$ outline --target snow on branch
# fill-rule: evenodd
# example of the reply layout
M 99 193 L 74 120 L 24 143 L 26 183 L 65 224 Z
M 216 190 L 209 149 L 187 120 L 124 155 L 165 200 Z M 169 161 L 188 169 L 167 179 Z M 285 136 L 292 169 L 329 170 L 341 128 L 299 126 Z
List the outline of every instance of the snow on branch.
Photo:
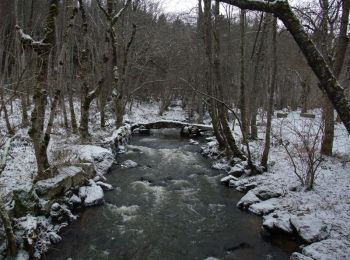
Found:
M 21 42 L 24 47 L 30 47 L 36 49 L 38 49 L 49 46 L 49 44 L 43 42 L 43 40 L 37 41 L 36 41 L 29 35 L 23 32 L 23 30 L 20 26 L 16 25 L 16 28 L 15 26 L 18 35 Z
M 123 8 L 116 14 L 111 18 L 111 25 L 113 26 L 119 19 L 130 5 L 132 0 L 127 0 L 127 1 Z

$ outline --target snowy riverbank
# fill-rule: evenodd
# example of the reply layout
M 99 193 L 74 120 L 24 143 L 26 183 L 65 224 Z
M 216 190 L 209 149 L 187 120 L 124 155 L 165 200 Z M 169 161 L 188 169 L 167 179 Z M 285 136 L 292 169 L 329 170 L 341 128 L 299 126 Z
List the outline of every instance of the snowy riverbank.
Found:
M 320 168 L 314 189 L 307 192 L 302 190 L 298 179 L 295 175 L 289 158 L 284 149 L 278 142 L 278 138 L 289 139 L 293 142 L 293 127 L 301 128 L 307 122 L 315 126 L 319 125 L 320 117 L 316 110 L 316 119 L 300 118 L 298 112 L 291 112 L 286 119 L 273 119 L 273 143 L 270 153 L 270 166 L 268 172 L 258 176 L 229 177 L 224 180 L 233 188 L 246 193 L 237 205 L 263 217 L 265 229 L 299 235 L 306 242 L 300 253 L 293 255 L 294 259 L 348 259 L 350 255 L 350 195 L 349 191 L 350 181 L 350 139 L 342 125 L 337 124 L 334 148 L 335 157 L 325 158 Z M 44 196 L 49 197 L 55 186 L 65 188 L 67 183 L 67 190 L 57 190 L 57 194 L 63 194 L 56 203 L 48 203 L 47 214 L 38 216 L 26 215 L 14 220 L 17 237 L 25 237 L 29 242 L 32 237 L 37 237 L 36 257 L 46 251 L 50 244 L 60 242 L 59 231 L 76 218 L 71 212 L 74 207 L 91 206 L 103 202 L 103 193 L 112 187 L 105 183 L 106 179 L 103 176 L 114 161 L 111 144 L 122 133 L 113 130 L 114 120 L 109 120 L 104 131 L 98 127 L 99 114 L 94 104 L 90 119 L 91 140 L 87 143 L 81 143 L 79 136 L 64 130 L 61 117 L 56 120 L 49 151 L 50 162 L 60 169 L 60 175 L 50 180 L 39 183 Z M 0 194 L 7 203 L 7 207 L 13 212 L 13 195 L 17 189 L 28 193 L 32 190 L 36 167 L 32 145 L 26 129 L 20 129 L 20 110 L 17 101 L 10 119 L 16 130 L 16 136 L 12 143 L 6 167 L 0 176 Z M 158 103 L 148 104 L 138 103 L 133 106 L 132 113 L 128 113 L 126 117 L 130 123 L 144 123 L 160 120 L 186 121 L 186 113 L 178 106 L 173 107 L 162 116 L 158 116 Z M 263 120 L 260 120 L 259 133 L 259 140 L 250 143 L 253 157 L 257 162 L 262 151 L 264 131 Z M 226 169 L 229 174 L 242 168 L 239 162 L 235 167 L 221 156 L 214 165 L 217 169 Z M 215 138 L 211 140 L 203 150 L 217 157 L 218 153 Z M 3 141 L 7 140 L 4 126 L 2 124 L 0 133 Z M 236 125 L 234 134 L 239 139 L 241 135 Z M 47 207 L 46 201 L 40 198 L 40 206 Z M 0 242 L 0 252 L 4 249 L 5 244 Z M 49 186 L 50 194 L 44 190 Z M 80 111 L 77 104 L 76 110 Z

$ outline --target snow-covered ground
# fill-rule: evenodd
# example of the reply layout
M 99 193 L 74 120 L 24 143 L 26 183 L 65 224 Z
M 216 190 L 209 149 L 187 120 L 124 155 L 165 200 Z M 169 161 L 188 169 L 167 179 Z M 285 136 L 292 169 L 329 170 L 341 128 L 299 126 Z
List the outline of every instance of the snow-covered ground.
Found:
M 320 124 L 320 111 L 314 111 L 317 119 L 310 119 L 300 118 L 298 111 L 289 113 L 288 118 L 281 119 L 273 118 L 273 143 L 271 147 L 268 173 L 262 175 L 250 177 L 243 177 L 231 180 L 231 186 L 242 191 L 249 189 L 248 198 L 244 196 L 242 200 L 250 201 L 246 207 L 250 211 L 264 216 L 264 224 L 266 228 L 273 227 L 288 232 L 297 229 L 304 239 L 314 243 L 305 247 L 301 252 L 312 259 L 350 259 L 350 156 L 350 138 L 342 124 L 336 124 L 334 148 L 334 157 L 324 158 L 318 173 L 314 189 L 306 192 L 301 189 L 299 180 L 293 172 L 291 161 L 283 147 L 278 143 L 280 139 L 294 143 L 299 139 L 295 136 L 302 130 L 317 131 Z M 104 171 L 111 161 L 109 149 L 104 148 L 113 135 L 114 127 L 114 119 L 108 114 L 107 126 L 103 131 L 99 127 L 99 115 L 96 104 L 92 104 L 90 122 L 91 142 L 82 144 L 78 136 L 64 129 L 62 123 L 62 115 L 56 119 L 49 150 L 49 156 L 52 163 L 60 166 L 75 159 L 88 162 L 99 162 L 95 167 L 96 171 Z M 10 117 L 11 124 L 15 127 L 16 135 L 12 143 L 6 167 L 0 176 L 0 194 L 7 203 L 11 201 L 13 191 L 17 189 L 30 190 L 33 185 L 32 180 L 36 173 L 35 159 L 32 145 L 26 129 L 20 129 L 21 117 L 19 101 L 13 102 L 13 112 Z M 135 102 L 132 107 L 132 111 L 127 111 L 126 119 L 133 123 L 142 123 L 153 122 L 157 120 L 173 120 L 184 121 L 188 115 L 179 106 L 170 108 L 163 116 L 158 116 L 159 106 L 158 102 L 146 103 Z M 250 143 L 253 157 L 258 162 L 262 153 L 265 127 L 261 126 L 259 130 L 259 140 Z M 89 190 L 94 190 L 99 201 L 103 195 L 103 185 L 96 186 L 101 179 L 97 179 L 81 190 L 82 194 Z M 5 122 L 1 118 L 0 123 L 0 144 L 7 141 Z M 214 164 L 216 168 L 232 170 L 228 165 L 228 160 L 222 160 Z M 211 139 L 206 150 L 215 150 L 216 141 Z M 59 231 L 58 227 L 49 229 L 53 232 L 51 240 L 59 239 L 53 234 Z M 234 134 L 236 138 L 240 139 L 241 133 L 236 125 Z M 71 195 L 72 203 L 81 199 L 75 195 Z M 79 103 L 76 107 L 77 120 L 79 123 Z M 74 154 L 75 158 L 67 158 L 68 151 Z M 294 255 L 295 259 L 302 259 L 300 255 Z M 37 224 L 44 221 L 36 219 Z M 17 220 L 25 222 L 29 219 Z M 260 119 L 260 124 L 265 120 Z M 3 152 L 0 147 L 0 155 Z M 102 158 L 98 156 L 105 154 Z
M 281 119 L 273 118 L 273 143 L 270 152 L 268 172 L 261 175 L 251 177 L 231 178 L 230 186 L 241 191 L 249 191 L 238 204 L 251 212 L 264 216 L 264 227 L 289 233 L 296 229 L 305 242 L 320 242 L 309 245 L 302 249 L 302 253 L 312 259 L 350 259 L 350 250 L 349 246 L 350 238 L 350 138 L 342 124 L 336 124 L 334 148 L 334 157 L 324 157 L 319 169 L 313 191 L 304 191 L 299 180 L 295 174 L 291 160 L 286 151 L 278 142 L 281 138 L 284 143 L 289 142 L 297 143 L 301 140 L 299 134 L 309 135 L 309 141 L 314 140 L 312 133 L 317 132 L 321 121 L 320 111 L 314 111 L 317 119 L 309 119 L 301 118 L 297 112 L 290 112 L 287 118 Z M 262 153 L 263 145 L 264 128 L 260 128 L 259 135 L 260 140 L 250 143 L 255 158 L 258 162 Z M 294 160 L 298 163 L 302 152 L 292 154 Z M 300 143 L 297 148 L 302 150 L 304 146 Z M 305 259 L 300 256 L 294 255 L 295 259 Z M 319 140 L 315 146 L 319 152 Z M 293 221 L 296 217 L 300 218 L 299 222 Z M 213 147 L 213 141 L 209 144 Z M 229 166 L 228 172 L 232 171 Z M 221 167 L 226 166 L 222 163 Z

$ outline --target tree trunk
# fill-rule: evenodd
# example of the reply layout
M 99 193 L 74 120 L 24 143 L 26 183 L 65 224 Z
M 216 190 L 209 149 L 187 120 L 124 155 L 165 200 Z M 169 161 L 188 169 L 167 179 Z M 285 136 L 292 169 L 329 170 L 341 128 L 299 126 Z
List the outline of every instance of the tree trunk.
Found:
M 277 75 L 277 18 L 275 17 L 273 18 L 272 39 L 272 64 L 272 73 L 270 86 L 269 97 L 268 105 L 267 118 L 267 123 L 265 137 L 265 144 L 263 153 L 261 161 L 261 166 L 266 170 L 267 170 L 267 166 L 270 148 L 271 130 L 272 118 L 274 111 L 274 95 L 276 83 Z
M 58 13 L 58 0 L 51 0 L 49 11 L 44 28 L 44 40 L 37 42 L 30 38 L 29 40 L 24 34 L 20 27 L 16 27 L 22 44 L 25 47 L 29 47 L 36 51 L 38 55 L 38 59 L 37 68 L 38 72 L 37 77 L 37 84 L 35 88 L 33 100 L 34 102 L 34 106 L 31 117 L 31 125 L 28 133 L 32 140 L 36 157 L 38 172 L 36 179 L 37 180 L 43 179 L 47 177 L 47 171 L 50 167 L 47 155 L 47 148 L 48 142 L 46 142 L 48 136 L 44 133 L 45 113 L 47 98 L 47 94 L 48 84 L 47 80 L 49 67 L 49 59 L 51 50 L 53 49 L 56 42 L 56 32 L 55 19 Z
M 11 256 L 15 256 L 17 251 L 16 239 L 14 235 L 12 227 L 11 220 L 5 207 L 5 205 L 1 197 L 0 198 L 0 218 L 4 226 L 5 231 L 7 240 L 7 251 L 10 257 Z
M 242 9 L 240 13 L 240 41 L 241 39 L 240 48 L 240 104 L 241 118 L 243 141 L 245 143 L 249 141 L 247 139 L 249 135 L 248 132 L 249 130 L 247 117 L 246 102 L 246 95 L 245 68 L 245 29 L 246 17 L 246 13 L 244 9 Z

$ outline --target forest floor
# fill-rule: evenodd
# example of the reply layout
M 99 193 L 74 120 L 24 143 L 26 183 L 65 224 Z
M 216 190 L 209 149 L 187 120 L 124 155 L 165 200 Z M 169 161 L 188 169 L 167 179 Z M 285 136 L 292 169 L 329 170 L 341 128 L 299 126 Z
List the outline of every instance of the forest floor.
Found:
M 247 209 L 256 214 L 263 215 L 265 227 L 276 227 L 283 231 L 289 232 L 294 228 L 310 243 L 301 250 L 304 256 L 295 254 L 295 259 L 350 259 L 350 138 L 345 129 L 340 123 L 336 125 L 333 157 L 324 158 L 318 172 L 314 190 L 305 192 L 300 186 L 300 182 L 294 172 L 291 161 L 284 148 L 279 144 L 279 140 L 289 141 L 291 144 L 298 143 L 298 133 L 309 133 L 308 141 L 313 141 L 315 131 L 317 132 L 320 125 L 320 111 L 315 110 L 316 118 L 312 119 L 301 118 L 298 112 L 290 112 L 287 118 L 280 119 L 273 117 L 273 135 L 268 172 L 258 176 L 246 177 L 231 180 L 231 186 L 241 191 L 249 191 L 242 199 L 254 199 L 249 202 Z M 16 189 L 30 190 L 33 185 L 32 180 L 36 173 L 36 164 L 32 144 L 27 133 L 29 129 L 20 127 L 21 122 L 20 103 L 16 101 L 10 110 L 10 121 L 16 132 L 9 153 L 6 167 L 0 176 L 0 194 L 9 205 L 12 199 L 12 191 Z M 128 112 L 126 118 L 132 123 L 143 123 L 156 121 L 161 119 L 185 121 L 187 117 L 186 111 L 182 110 L 180 106 L 173 106 L 161 116 L 158 115 L 159 103 L 146 103 L 134 102 L 132 112 Z M 49 149 L 51 162 L 59 163 L 52 155 L 56 149 L 60 149 L 63 145 L 80 144 L 79 136 L 64 129 L 62 116 L 60 112 L 56 120 Z M 90 127 L 91 139 L 88 145 L 101 146 L 109 142 L 114 130 L 114 120 L 108 120 L 105 129 L 101 130 L 99 126 L 99 116 L 96 105 L 91 107 Z M 265 127 L 259 126 L 259 139 L 250 143 L 253 158 L 258 162 L 262 152 L 264 141 Z M 214 162 L 213 167 L 224 169 L 229 173 L 234 169 L 224 157 Z M 278 196 L 274 196 L 266 200 L 259 199 L 256 195 L 262 187 L 267 191 L 280 191 Z M 0 142 L 5 143 L 8 138 L 4 121 L 0 119 Z M 216 150 L 216 141 L 211 141 L 202 149 L 212 152 Z M 290 149 L 295 159 L 304 159 L 298 153 L 298 146 Z M 241 135 L 236 125 L 234 133 L 238 139 Z M 77 120 L 79 123 L 79 103 L 76 107 Z M 262 126 L 264 120 L 259 119 Z M 4 152 L 0 148 L 0 155 Z

